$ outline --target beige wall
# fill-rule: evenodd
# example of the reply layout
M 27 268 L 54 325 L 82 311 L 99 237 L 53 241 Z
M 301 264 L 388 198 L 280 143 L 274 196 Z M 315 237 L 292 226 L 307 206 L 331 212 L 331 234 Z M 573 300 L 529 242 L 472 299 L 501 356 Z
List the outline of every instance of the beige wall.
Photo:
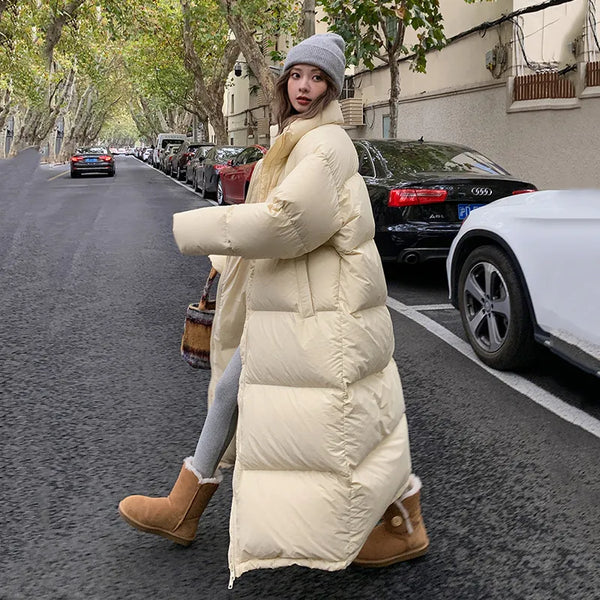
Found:
M 546 190 L 576 187 L 600 187 L 600 171 L 597 158 L 600 151 L 600 97 L 581 98 L 578 108 L 570 110 L 544 110 L 508 113 L 506 86 L 499 86 L 459 93 L 455 92 L 402 103 L 400 109 L 399 138 L 416 139 L 423 136 L 425 140 L 452 142 L 467 145 L 480 151 L 516 176 L 523 178 Z M 387 110 L 381 108 L 367 111 L 367 126 L 348 131 L 352 137 L 378 138 L 382 136 L 381 117 Z
M 545 10 L 525 15 L 521 18 L 521 25 L 523 30 L 525 51 L 530 62 L 541 63 L 557 63 L 563 65 L 574 62 L 574 56 L 569 44 L 584 32 L 588 0 L 571 0 L 571 2 L 558 6 L 550 7 Z M 515 0 L 515 9 L 526 7 L 538 3 L 531 0 Z

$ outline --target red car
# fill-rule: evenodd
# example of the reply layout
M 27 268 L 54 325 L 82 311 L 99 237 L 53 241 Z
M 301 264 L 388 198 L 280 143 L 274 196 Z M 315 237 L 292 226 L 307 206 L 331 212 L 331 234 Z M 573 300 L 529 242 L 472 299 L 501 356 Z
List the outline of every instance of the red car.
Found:
M 229 165 L 221 169 L 219 182 L 217 188 L 217 200 L 218 204 L 228 203 L 229 204 L 236 204 L 243 203 L 245 200 L 251 176 L 257 163 L 267 153 L 267 148 L 259 145 L 254 145 L 245 149 L 231 160 Z

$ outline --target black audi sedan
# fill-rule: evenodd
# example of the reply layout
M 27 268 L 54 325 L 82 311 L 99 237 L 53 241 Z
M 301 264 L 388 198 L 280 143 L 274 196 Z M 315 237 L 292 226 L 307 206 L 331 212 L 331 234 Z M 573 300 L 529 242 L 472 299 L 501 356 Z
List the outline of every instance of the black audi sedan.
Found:
M 70 158 L 70 174 L 72 178 L 78 177 L 83 173 L 105 173 L 110 176 L 115 176 L 115 169 L 114 158 L 111 152 L 105 147 L 85 147 L 77 150 Z
M 383 261 L 413 264 L 434 259 L 445 259 L 462 222 L 472 210 L 503 197 L 538 190 L 533 184 L 515 178 L 492 161 L 473 149 L 455 144 L 419 141 L 387 140 L 353 140 L 359 157 L 359 172 L 365 180 L 370 196 L 376 227 L 375 240 Z

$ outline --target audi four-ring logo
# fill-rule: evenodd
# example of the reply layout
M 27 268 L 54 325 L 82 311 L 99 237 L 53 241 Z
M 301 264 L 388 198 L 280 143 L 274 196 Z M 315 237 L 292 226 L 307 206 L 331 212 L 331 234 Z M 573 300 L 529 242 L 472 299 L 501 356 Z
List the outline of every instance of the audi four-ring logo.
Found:
M 475 187 L 471 189 L 471 193 L 477 196 L 489 196 L 493 193 L 492 189 L 483 187 Z

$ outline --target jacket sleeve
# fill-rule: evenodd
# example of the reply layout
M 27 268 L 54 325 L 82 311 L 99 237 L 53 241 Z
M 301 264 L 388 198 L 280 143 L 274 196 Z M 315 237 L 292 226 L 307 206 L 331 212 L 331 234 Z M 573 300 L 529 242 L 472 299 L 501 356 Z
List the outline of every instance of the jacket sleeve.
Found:
M 240 256 L 246 258 L 293 258 L 309 252 L 322 245 L 336 233 L 342 226 L 336 181 L 326 156 L 316 153 L 307 155 L 270 194 L 265 202 L 224 207 L 209 207 L 174 214 L 173 231 L 177 245 L 183 254 L 201 255 L 214 254 Z

